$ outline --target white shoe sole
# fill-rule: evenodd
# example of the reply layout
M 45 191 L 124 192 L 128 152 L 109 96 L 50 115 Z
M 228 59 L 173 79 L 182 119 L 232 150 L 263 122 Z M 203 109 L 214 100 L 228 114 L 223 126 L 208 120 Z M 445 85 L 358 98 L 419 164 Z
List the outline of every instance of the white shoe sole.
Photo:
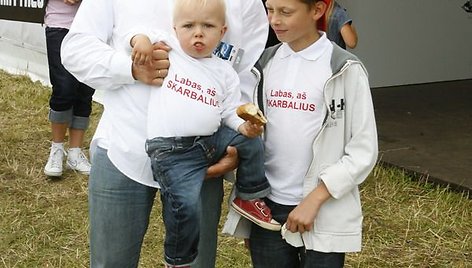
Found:
M 90 175 L 90 171 L 81 171 L 76 169 L 69 164 L 67 162 L 66 167 L 68 169 L 70 169 L 76 172 L 86 175 Z
M 61 177 L 62 175 L 62 171 L 60 172 L 53 172 L 44 170 L 44 174 L 50 177 Z
M 265 229 L 273 231 L 280 231 L 281 229 L 281 225 L 277 223 L 278 224 L 273 223 L 275 224 L 265 222 L 261 222 L 251 215 L 247 213 L 238 206 L 232 202 L 231 201 L 231 206 L 235 209 L 237 213 L 254 223 Z

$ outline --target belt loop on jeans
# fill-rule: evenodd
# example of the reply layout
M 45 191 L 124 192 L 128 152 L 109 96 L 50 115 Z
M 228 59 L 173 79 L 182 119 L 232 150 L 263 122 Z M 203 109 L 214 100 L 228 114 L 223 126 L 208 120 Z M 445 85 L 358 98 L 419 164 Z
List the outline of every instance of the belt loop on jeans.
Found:
M 146 151 L 148 154 L 156 150 L 166 148 L 181 149 L 188 148 L 192 146 L 202 138 L 207 136 L 188 136 L 184 137 L 180 136 L 178 137 L 157 137 L 146 141 L 145 147 Z
M 190 136 L 188 137 L 174 137 L 173 140 L 173 146 L 177 149 L 181 149 L 185 148 L 190 147 L 197 141 L 200 139 L 200 136 Z

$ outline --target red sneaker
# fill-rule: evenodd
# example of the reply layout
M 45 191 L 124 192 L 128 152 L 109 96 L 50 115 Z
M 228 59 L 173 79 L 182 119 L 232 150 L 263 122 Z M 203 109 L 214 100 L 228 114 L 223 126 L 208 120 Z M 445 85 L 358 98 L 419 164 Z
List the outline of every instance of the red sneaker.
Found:
M 243 200 L 237 196 L 232 202 L 231 205 L 239 214 L 258 225 L 265 229 L 274 231 L 278 231 L 281 229 L 281 225 L 276 221 L 272 219 L 271 211 L 269 207 L 265 203 L 262 199 Z

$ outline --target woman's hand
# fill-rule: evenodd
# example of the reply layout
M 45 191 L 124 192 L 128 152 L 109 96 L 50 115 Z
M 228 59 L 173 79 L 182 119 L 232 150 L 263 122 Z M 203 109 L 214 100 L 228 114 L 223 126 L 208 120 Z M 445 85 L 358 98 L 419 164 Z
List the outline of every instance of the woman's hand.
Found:
M 208 168 L 206 176 L 206 179 L 216 178 L 220 177 L 229 172 L 237 168 L 239 162 L 238 153 L 236 148 L 232 146 L 228 146 L 226 151 L 226 155 L 222 158 L 219 161 Z

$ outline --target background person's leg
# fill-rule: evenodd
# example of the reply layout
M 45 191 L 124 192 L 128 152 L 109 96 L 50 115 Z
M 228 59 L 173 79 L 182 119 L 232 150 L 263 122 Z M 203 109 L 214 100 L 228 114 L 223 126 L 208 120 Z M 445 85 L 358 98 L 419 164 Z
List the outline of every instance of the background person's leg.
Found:
M 89 117 L 80 117 L 74 115 L 72 121 L 71 125 L 69 129 L 69 148 L 67 152 L 67 167 L 83 174 L 89 174 L 91 169 L 91 165 L 87 157 L 81 147 L 84 139 L 86 129 L 88 128 L 89 122 Z

